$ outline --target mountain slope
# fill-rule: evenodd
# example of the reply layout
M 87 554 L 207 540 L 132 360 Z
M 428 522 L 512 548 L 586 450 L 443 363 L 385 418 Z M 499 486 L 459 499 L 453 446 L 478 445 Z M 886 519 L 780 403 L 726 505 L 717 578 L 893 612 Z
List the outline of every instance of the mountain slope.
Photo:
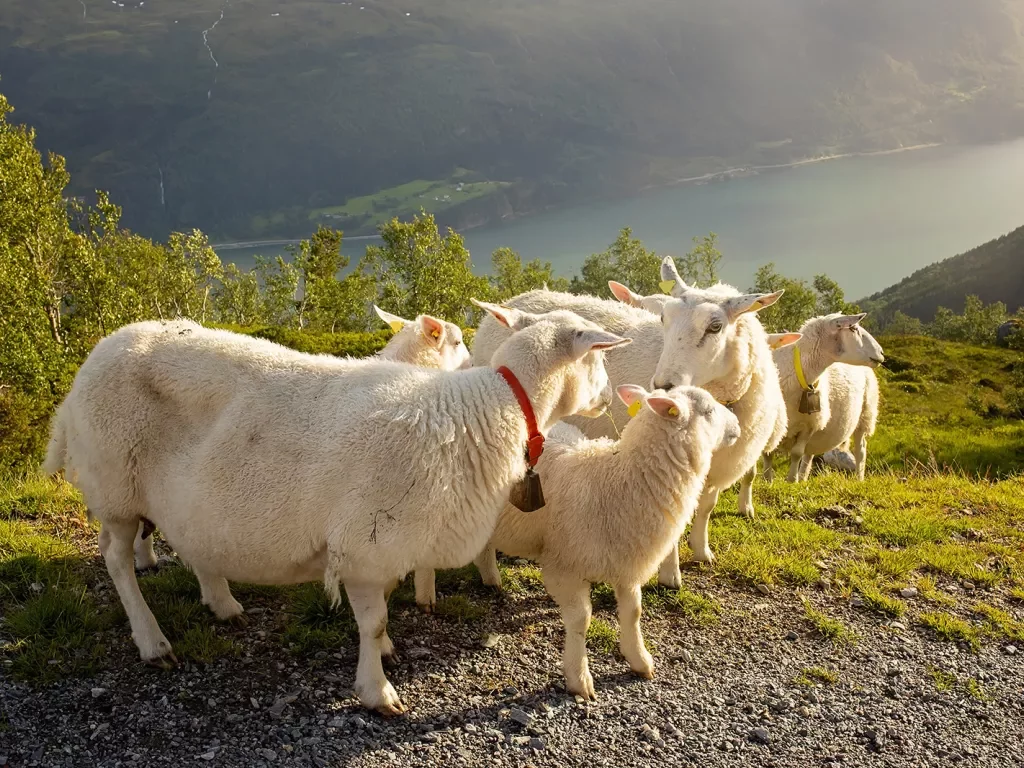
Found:
M 966 295 L 977 295 L 986 303 L 1000 301 L 1006 304 L 1011 312 L 1024 305 L 1024 225 L 1004 236 L 981 245 L 965 253 L 952 257 L 919 270 L 898 283 L 860 302 L 884 323 L 896 310 L 929 322 L 940 305 L 962 313 Z
M 78 194 L 105 187 L 126 205 L 125 223 L 150 235 L 197 225 L 217 236 L 306 235 L 311 210 L 341 207 L 347 200 L 422 179 L 423 186 L 457 178 L 496 185 L 489 205 L 476 199 L 472 213 L 483 219 L 603 194 L 612 195 L 737 163 L 785 162 L 821 152 L 883 148 L 926 141 L 987 138 L 1024 134 L 1024 3 L 1019 0 L 863 0 L 516 0 L 201 0 L 98 2 L 94 0 L 0 1 L 0 84 L 23 120 L 38 127 L 41 143 L 66 155 Z M 373 217 L 342 219 L 351 234 Z M 369 205 L 388 211 L 387 195 Z

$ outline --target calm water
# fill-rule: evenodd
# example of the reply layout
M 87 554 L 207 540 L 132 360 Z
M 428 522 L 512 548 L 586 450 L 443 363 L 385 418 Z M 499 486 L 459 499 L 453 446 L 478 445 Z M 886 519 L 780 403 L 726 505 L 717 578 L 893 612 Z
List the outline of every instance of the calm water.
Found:
M 861 297 L 892 284 L 922 266 L 956 254 L 1024 224 L 1024 139 L 997 145 L 966 147 L 943 147 L 881 156 L 850 158 L 787 169 L 766 171 L 757 176 L 706 185 L 654 190 L 628 200 L 569 209 L 466 232 L 465 239 L 478 272 L 488 271 L 491 251 L 500 246 L 512 247 L 526 259 L 550 260 L 560 274 L 573 274 L 588 254 L 605 249 L 622 226 L 632 226 L 634 234 L 659 253 L 682 254 L 690 248 L 691 237 L 713 231 L 719 234 L 724 280 L 747 288 L 757 267 L 772 260 L 787 275 L 810 277 L 822 271 L 837 279 L 851 297 Z M 221 257 L 243 264 L 251 263 L 252 249 L 221 251 Z M 356 260 L 366 246 L 366 241 L 349 242 L 344 250 Z

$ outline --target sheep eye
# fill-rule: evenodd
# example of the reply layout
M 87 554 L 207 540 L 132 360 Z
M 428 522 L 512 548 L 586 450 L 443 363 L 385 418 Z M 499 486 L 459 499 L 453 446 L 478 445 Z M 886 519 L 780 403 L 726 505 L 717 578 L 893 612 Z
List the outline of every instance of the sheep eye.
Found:
M 716 334 L 721 332 L 723 327 L 722 323 L 716 320 L 708 327 L 706 333 L 711 334 Z

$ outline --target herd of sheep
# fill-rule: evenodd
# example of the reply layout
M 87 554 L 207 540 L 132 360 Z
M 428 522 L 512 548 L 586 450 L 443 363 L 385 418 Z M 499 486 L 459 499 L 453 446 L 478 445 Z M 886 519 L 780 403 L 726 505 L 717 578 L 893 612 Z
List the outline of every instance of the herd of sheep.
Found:
M 243 613 L 228 581 L 278 585 L 320 580 L 336 603 L 344 586 L 359 628 L 360 648 L 354 689 L 364 705 L 390 715 L 405 710 L 381 663 L 395 649 L 387 633 L 387 598 L 401 579 L 414 572 L 416 603 L 429 612 L 435 604 L 434 570 L 476 563 L 485 584 L 501 586 L 495 551 L 536 560 L 565 623 L 563 670 L 568 691 L 587 698 L 595 696 L 584 642 L 591 617 L 590 584 L 607 581 L 616 591 L 622 655 L 635 673 L 650 679 L 655 668 L 640 631 L 641 587 L 655 572 L 663 585 L 680 586 L 678 539 L 689 525 L 689 548 L 696 561 L 712 562 L 707 523 L 722 491 L 740 481 L 739 510 L 753 516 L 751 487 L 760 458 L 788 450 L 791 482 L 807 478 L 813 456 L 850 445 L 862 478 L 868 440 L 876 425 L 881 347 L 860 325 L 863 315 L 817 317 L 795 333 L 768 335 L 756 314 L 783 294 L 744 294 L 724 284 L 702 289 L 685 284 L 669 257 L 661 266 L 663 295 L 642 297 L 613 282 L 614 301 L 535 289 L 499 305 L 476 302 L 486 312 L 469 353 L 458 326 L 424 315 L 411 322 L 377 310 L 397 333 L 377 358 L 347 359 L 302 354 L 269 342 L 181 321 L 133 323 L 102 340 L 84 363 L 54 420 L 44 471 L 59 472 L 80 489 L 91 515 L 102 523 L 99 545 L 144 662 L 175 662 L 171 647 L 140 592 L 134 569 L 155 565 L 151 534 L 155 526 L 197 577 L 203 602 L 221 620 Z

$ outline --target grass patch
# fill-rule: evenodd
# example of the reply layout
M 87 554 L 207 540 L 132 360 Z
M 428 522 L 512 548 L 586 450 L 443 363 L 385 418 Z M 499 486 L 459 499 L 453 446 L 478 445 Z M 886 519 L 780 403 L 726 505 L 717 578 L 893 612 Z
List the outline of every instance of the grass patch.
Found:
M 358 637 L 358 628 L 344 592 L 340 606 L 333 607 L 329 597 L 318 582 L 296 587 L 288 602 L 288 612 L 291 618 L 285 626 L 284 639 L 290 650 L 300 654 L 310 654 L 318 651 L 337 652 Z
M 658 585 L 655 579 L 644 587 L 642 594 L 643 608 L 652 612 L 669 611 L 680 613 L 691 622 L 700 626 L 706 626 L 717 621 L 720 617 L 721 607 L 714 599 L 696 593 L 684 587 L 674 590 Z
M 957 679 L 953 674 L 936 668 L 930 667 L 929 672 L 935 684 L 937 690 L 941 692 L 947 692 L 951 691 L 956 687 Z
M 498 566 L 501 574 L 503 588 L 510 593 L 523 593 L 530 590 L 544 589 L 542 571 L 534 566 L 522 566 L 514 567 Z
M 1024 602 L 1024 588 L 1019 587 L 1015 587 L 1010 589 L 1008 596 L 1009 598 L 1018 602 Z
M 820 570 L 815 564 L 824 554 L 839 549 L 843 541 L 842 535 L 806 520 L 763 517 L 753 525 L 738 516 L 712 517 L 712 540 L 716 542 L 718 556 L 716 568 L 738 580 L 750 584 L 772 584 L 780 582 L 799 586 L 813 584 L 820 578 Z
M 952 642 L 964 642 L 975 652 L 980 646 L 979 633 L 977 629 L 962 619 L 945 612 L 925 612 L 918 617 L 918 621 L 921 625 L 931 629 L 942 639 Z
M 175 652 L 179 659 L 205 663 L 209 663 L 219 658 L 231 655 L 239 655 L 240 647 L 230 639 L 222 636 L 218 633 L 215 627 L 207 625 L 197 625 L 189 628 L 174 643 Z
M 1017 620 L 1007 612 L 984 603 L 979 603 L 972 608 L 972 612 L 983 617 L 986 621 L 987 628 L 990 633 L 1003 636 L 1017 642 L 1024 642 L 1024 623 Z
M 939 590 L 937 584 L 931 577 L 925 576 L 921 576 L 916 581 L 915 586 L 917 587 L 920 597 L 930 602 L 946 606 L 950 606 L 955 605 L 955 599 Z
M 815 608 L 805 597 L 803 601 L 805 617 L 820 635 L 838 645 L 852 644 L 856 638 L 855 634 L 840 621 L 832 618 Z
M 614 652 L 617 642 L 617 632 L 611 625 L 599 618 L 593 617 L 588 628 L 586 637 L 588 646 L 593 650 L 607 654 Z
M 470 599 L 464 595 L 459 594 L 439 599 L 435 607 L 434 614 L 461 623 L 465 623 L 477 621 L 487 615 L 488 611 L 487 607 Z
M 899 618 L 906 612 L 906 606 L 902 601 L 884 593 L 873 585 L 861 582 L 854 587 L 864 601 L 867 608 L 876 613 L 893 618 Z
M 795 679 L 796 684 L 812 687 L 819 684 L 833 685 L 839 682 L 839 673 L 822 667 L 811 667 L 803 669 L 802 673 Z

